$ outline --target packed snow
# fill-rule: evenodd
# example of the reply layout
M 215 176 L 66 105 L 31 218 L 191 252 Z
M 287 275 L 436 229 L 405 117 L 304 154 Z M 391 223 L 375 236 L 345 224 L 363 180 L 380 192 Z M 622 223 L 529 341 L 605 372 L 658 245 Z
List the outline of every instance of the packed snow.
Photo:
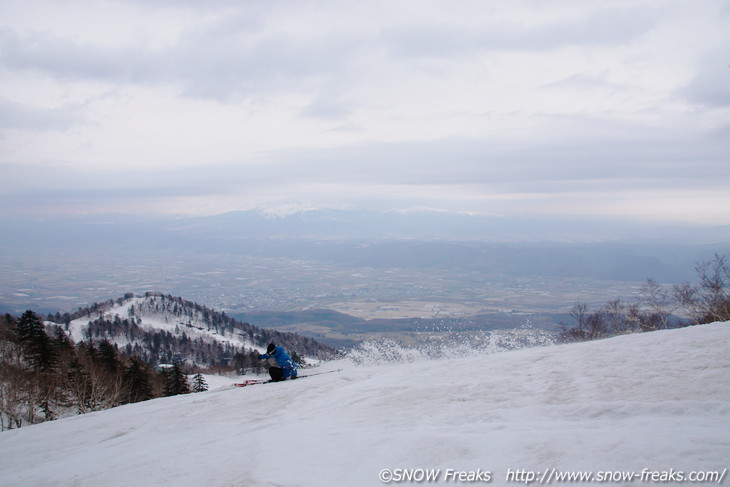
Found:
M 503 352 L 464 350 L 460 357 L 428 358 L 410 355 L 406 361 L 369 360 L 362 350 L 357 359 L 331 362 L 302 373 L 331 372 L 293 381 L 236 388 L 216 381 L 216 391 L 159 399 L 0 433 L 0 485 L 15 486 L 369 486 L 420 483 L 443 485 L 485 483 L 500 485 L 554 482 L 562 472 L 585 472 L 595 476 L 610 473 L 608 485 L 673 484 L 681 474 L 716 472 L 726 480 L 730 457 L 730 322 L 619 337 L 580 344 L 541 346 Z M 638 475 L 631 481 L 618 480 L 625 472 Z

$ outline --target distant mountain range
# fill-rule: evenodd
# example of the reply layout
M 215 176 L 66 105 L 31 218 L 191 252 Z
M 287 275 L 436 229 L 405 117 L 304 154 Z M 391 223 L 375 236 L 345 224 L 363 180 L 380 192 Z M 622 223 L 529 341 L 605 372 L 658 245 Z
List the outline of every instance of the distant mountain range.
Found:
M 95 215 L 38 220 L 6 217 L 0 222 L 6 229 L 4 245 L 20 244 L 35 247 L 49 244 L 48 237 L 54 237 L 52 244 L 58 246 L 85 246 L 106 245 L 132 247 L 153 244 L 173 247 L 194 245 L 207 248 L 229 241 L 272 239 L 357 240 L 379 241 L 384 240 L 462 240 L 489 242 L 572 242 L 639 241 L 684 243 L 707 243 L 730 242 L 730 226 L 697 226 L 589 218 L 549 216 L 509 217 L 421 208 L 392 211 L 329 209 L 298 207 L 255 209 L 201 217 L 177 216 Z

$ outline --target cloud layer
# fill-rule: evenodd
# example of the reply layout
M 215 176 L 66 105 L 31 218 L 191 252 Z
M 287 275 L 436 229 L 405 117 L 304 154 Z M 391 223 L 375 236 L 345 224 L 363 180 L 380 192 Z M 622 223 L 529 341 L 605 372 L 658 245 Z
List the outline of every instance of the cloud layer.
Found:
M 329 206 L 400 207 L 422 205 L 485 213 L 546 213 L 612 215 L 730 224 L 725 209 L 730 201 L 730 34 L 726 28 L 730 10 L 724 1 L 707 1 L 699 5 L 682 1 L 540 2 L 256 2 L 75 2 L 3 2 L 0 35 L 0 169 L 6 188 L 0 198 L 5 213 L 28 214 L 123 211 L 140 212 L 212 213 L 246 207 L 300 203 Z

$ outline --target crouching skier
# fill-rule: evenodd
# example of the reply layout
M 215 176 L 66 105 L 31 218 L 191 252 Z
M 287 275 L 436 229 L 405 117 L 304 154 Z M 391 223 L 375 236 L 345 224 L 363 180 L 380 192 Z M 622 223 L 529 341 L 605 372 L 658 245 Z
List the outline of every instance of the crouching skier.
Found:
M 259 359 L 267 359 L 269 363 L 269 373 L 273 382 L 289 379 L 295 379 L 297 376 L 297 365 L 285 351 L 283 347 L 270 343 L 267 349 L 267 353 L 259 355 Z

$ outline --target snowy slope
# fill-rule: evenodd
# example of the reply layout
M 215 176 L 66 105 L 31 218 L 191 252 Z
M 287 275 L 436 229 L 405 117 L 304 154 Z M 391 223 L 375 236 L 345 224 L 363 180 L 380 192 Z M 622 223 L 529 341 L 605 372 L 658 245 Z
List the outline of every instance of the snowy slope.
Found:
M 491 473 L 492 485 L 507 485 L 507 476 L 519 470 L 614 471 L 721 471 L 730 465 L 730 322 L 688 328 L 627 336 L 580 344 L 543 347 L 452 359 L 422 360 L 393 364 L 328 363 L 324 368 L 344 370 L 291 382 L 166 398 L 0 433 L 0 485 L 45 486 L 125 486 L 132 485 L 209 486 L 378 486 L 383 468 L 398 476 L 400 468 L 441 469 L 436 485 L 470 484 L 446 480 L 445 469 Z M 610 485 L 649 485 L 638 480 L 629 484 L 614 481 Z
M 140 326 L 145 329 L 153 331 L 162 330 L 178 335 L 183 332 L 191 339 L 202 338 L 206 341 L 216 341 L 230 344 L 239 347 L 253 348 L 257 347 L 242 333 L 223 334 L 216 331 L 206 324 L 200 312 L 194 313 L 190 316 L 179 317 L 164 311 L 156 312 L 148 308 L 157 301 L 161 300 L 160 296 L 144 297 L 139 296 L 124 300 L 121 304 L 117 303 L 103 313 L 92 315 L 92 319 L 103 317 L 109 320 L 119 317 L 123 319 L 132 317 L 141 320 Z M 84 341 L 88 328 L 89 316 L 71 321 L 67 333 L 76 342 Z M 121 346 L 126 345 L 125 341 L 116 339 L 116 343 Z

